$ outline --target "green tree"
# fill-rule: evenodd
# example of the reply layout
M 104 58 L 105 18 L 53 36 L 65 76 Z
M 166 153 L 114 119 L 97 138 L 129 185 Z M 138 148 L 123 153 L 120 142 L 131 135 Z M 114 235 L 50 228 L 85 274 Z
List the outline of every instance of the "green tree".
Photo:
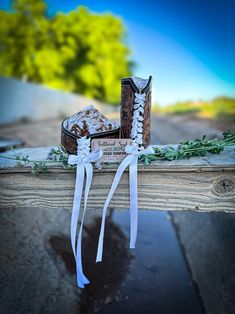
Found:
M 0 75 L 9 76 L 44 84 L 50 87 L 67 90 L 112 103 L 118 103 L 120 95 L 120 79 L 131 74 L 132 63 L 130 61 L 130 51 L 125 42 L 125 30 L 121 20 L 110 14 L 99 14 L 91 13 L 86 7 L 80 7 L 66 14 L 58 13 L 50 18 L 47 14 L 47 6 L 43 0 L 14 0 L 11 12 L 0 11 Z

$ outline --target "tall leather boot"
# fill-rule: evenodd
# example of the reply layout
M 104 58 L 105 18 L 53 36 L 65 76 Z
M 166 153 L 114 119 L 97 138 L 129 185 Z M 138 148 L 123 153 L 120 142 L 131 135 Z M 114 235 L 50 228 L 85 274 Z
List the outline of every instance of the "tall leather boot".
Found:
M 151 99 L 152 79 L 151 75 L 148 79 L 144 79 L 135 77 L 122 78 L 121 83 L 121 138 L 129 138 L 133 139 L 138 146 L 138 150 L 142 150 L 149 145 L 150 141 L 151 115 Z

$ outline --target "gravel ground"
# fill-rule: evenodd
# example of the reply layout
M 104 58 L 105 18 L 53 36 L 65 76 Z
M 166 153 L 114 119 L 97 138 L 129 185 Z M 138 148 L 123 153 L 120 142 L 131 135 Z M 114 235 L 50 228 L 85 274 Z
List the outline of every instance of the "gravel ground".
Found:
M 24 313 L 75 313 L 78 308 L 78 294 L 80 290 L 75 288 L 75 281 L 67 271 L 63 262 L 54 252 L 48 244 L 48 239 L 51 234 L 64 234 L 69 228 L 70 215 L 68 211 L 58 209 L 55 216 L 52 210 L 26 208 L 24 209 L 0 210 L 1 247 L 0 298 L 0 304 L 1 314 Z
M 234 233 L 235 229 L 235 214 L 217 213 L 196 213 L 186 212 L 172 213 L 173 219 L 180 241 L 194 280 L 197 284 L 207 314 L 235 314 L 235 237 Z

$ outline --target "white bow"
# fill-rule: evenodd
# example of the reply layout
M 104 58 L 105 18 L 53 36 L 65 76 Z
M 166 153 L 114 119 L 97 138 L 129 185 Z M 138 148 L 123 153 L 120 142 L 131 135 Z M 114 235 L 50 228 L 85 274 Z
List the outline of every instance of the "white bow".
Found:
M 127 166 L 129 166 L 129 175 L 130 197 L 130 230 L 131 228 L 130 237 L 130 248 L 134 248 L 136 242 L 138 223 L 138 205 L 137 182 L 137 175 L 138 157 L 141 155 L 153 154 L 154 150 L 150 145 L 145 149 L 141 151 L 138 151 L 138 147 L 129 145 L 127 145 L 125 150 L 128 155 L 123 160 L 119 166 L 116 173 L 111 187 L 103 208 L 102 220 L 98 246 L 96 259 L 96 263 L 102 261 L 103 247 L 104 232 L 105 224 L 105 219 L 108 206 L 116 189 L 118 185 L 122 175 Z
M 84 163 L 89 163 L 98 161 L 102 156 L 103 154 L 102 150 L 98 149 L 96 149 L 94 150 L 86 156 L 83 157 L 79 155 L 69 155 L 68 162 L 71 165 L 73 165 L 81 163 L 86 164 Z
M 127 145 L 125 149 L 125 152 L 128 154 L 132 154 L 136 156 L 152 154 L 154 153 L 154 150 L 152 146 L 151 145 L 144 149 L 145 150 L 139 151 L 137 146 L 131 145 Z
M 102 156 L 103 152 L 99 149 L 96 149 L 90 153 L 86 152 L 84 156 L 80 155 L 69 155 L 68 162 L 71 165 L 77 165 L 76 179 L 74 196 L 72 213 L 71 222 L 71 242 L 74 255 L 76 263 L 77 283 L 80 288 L 84 288 L 84 285 L 90 283 L 83 273 L 82 261 L 81 246 L 82 232 L 84 220 L 88 197 L 93 175 L 93 168 L 91 162 L 95 162 L 99 160 Z M 84 202 L 84 209 L 81 222 L 77 243 L 77 250 L 76 247 L 76 233 L 78 220 L 80 209 L 83 188 L 84 176 L 86 172 L 86 180 Z

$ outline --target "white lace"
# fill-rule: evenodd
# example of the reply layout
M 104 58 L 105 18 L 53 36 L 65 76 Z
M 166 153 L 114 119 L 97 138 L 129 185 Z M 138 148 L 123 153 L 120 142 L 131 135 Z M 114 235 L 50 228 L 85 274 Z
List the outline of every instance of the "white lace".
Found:
M 83 137 L 82 137 L 78 139 L 77 140 L 77 155 L 81 157 L 81 159 L 88 156 L 90 152 L 90 138 L 88 138 L 85 136 Z
M 146 94 L 144 92 L 143 94 L 135 92 L 135 99 L 134 110 L 132 120 L 131 139 L 133 139 L 138 146 L 138 150 L 140 151 L 144 149 L 143 142 L 143 115 L 144 111 L 145 99 Z

